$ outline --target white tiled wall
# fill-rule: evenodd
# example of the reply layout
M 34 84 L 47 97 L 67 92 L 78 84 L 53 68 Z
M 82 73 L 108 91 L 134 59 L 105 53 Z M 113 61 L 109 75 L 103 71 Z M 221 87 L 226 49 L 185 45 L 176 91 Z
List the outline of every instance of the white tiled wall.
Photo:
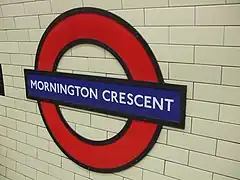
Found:
M 0 0 L 0 65 L 2 63 L 6 95 L 5 97 L 0 96 L 0 180 L 141 180 L 235 180 L 240 179 L 240 63 L 240 0 Z M 72 8 L 84 6 L 99 7 L 117 14 L 133 25 L 145 38 L 154 52 L 166 82 L 187 85 L 188 91 L 186 126 L 185 130 L 164 127 L 156 144 L 150 153 L 139 163 L 127 170 L 113 174 L 102 174 L 91 172 L 80 167 L 67 158 L 57 147 L 47 131 L 39 112 L 36 101 L 26 99 L 25 95 L 23 70 L 33 68 L 37 45 L 45 29 L 53 19 L 63 12 Z M 65 72 L 127 79 L 119 63 L 106 51 L 98 47 L 90 45 L 82 45 L 73 48 L 66 53 L 59 64 L 58 71 Z M 109 139 L 121 130 L 125 124 L 127 119 L 60 106 L 62 113 L 72 128 L 78 133 L 87 138 L 97 140 Z

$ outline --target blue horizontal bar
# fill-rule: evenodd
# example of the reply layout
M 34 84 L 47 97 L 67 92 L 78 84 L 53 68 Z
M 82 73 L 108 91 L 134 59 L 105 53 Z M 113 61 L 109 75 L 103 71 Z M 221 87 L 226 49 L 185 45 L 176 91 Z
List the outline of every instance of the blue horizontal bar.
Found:
M 92 76 L 76 75 L 55 72 L 53 73 L 28 70 L 25 71 L 26 83 L 27 97 L 31 99 L 47 101 L 68 106 L 90 110 L 123 117 L 136 118 L 161 124 L 177 127 L 182 127 L 185 115 L 186 88 L 185 86 L 151 83 L 126 80 L 121 80 L 110 78 L 104 78 Z

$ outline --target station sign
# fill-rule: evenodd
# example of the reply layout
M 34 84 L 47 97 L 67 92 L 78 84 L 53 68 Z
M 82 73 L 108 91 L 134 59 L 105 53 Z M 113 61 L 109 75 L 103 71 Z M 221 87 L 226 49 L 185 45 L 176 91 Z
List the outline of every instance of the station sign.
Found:
M 44 122 L 52 138 L 65 155 L 70 159 L 79 165 L 89 170 L 105 173 L 110 173 L 122 171 L 134 165 L 144 158 L 153 147 L 157 140 L 162 129 L 163 125 L 183 129 L 185 125 L 186 91 L 186 86 L 169 84 L 164 82 L 160 68 L 152 51 L 147 43 L 134 27 L 121 18 L 107 11 L 95 8 L 86 8 L 81 8 L 73 9 L 62 14 L 51 23 L 43 35 L 39 44 L 36 56 L 34 70 L 24 69 L 25 76 L 26 92 L 27 98 L 37 101 Z M 118 61 L 124 70 L 127 76 L 128 80 L 123 80 L 112 78 L 63 73 L 57 72 L 57 68 L 60 61 L 65 52 L 75 46 L 81 44 L 92 44 L 101 47 L 113 55 Z M 59 105 L 63 105 L 80 109 L 128 118 L 125 126 L 118 134 L 111 138 L 103 141 L 94 141 L 86 138 L 78 134 L 71 128 L 62 114 Z

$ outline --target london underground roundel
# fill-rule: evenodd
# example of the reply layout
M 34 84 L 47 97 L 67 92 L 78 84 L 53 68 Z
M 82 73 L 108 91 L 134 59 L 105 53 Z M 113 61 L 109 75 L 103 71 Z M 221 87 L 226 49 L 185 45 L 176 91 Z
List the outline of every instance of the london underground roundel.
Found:
M 146 156 L 148 152 L 152 149 L 158 138 L 163 125 L 179 128 L 184 128 L 185 116 L 186 86 L 174 85 L 164 83 L 163 78 L 155 57 L 149 46 L 139 33 L 129 24 L 119 17 L 109 12 L 100 9 L 92 8 L 78 8 L 66 12 L 57 17 L 49 26 L 41 39 L 37 51 L 34 70 L 25 70 L 26 92 L 27 98 L 37 100 L 42 117 L 51 136 L 60 149 L 70 159 L 79 165 L 87 169 L 98 172 L 106 173 L 117 172 L 129 168 L 137 163 Z M 80 44 L 93 44 L 101 47 L 110 52 L 119 62 L 123 68 L 128 78 L 127 80 L 123 80 L 111 78 L 62 73 L 56 72 L 59 62 L 64 53 L 71 48 Z M 128 118 L 126 125 L 117 135 L 110 139 L 102 141 L 93 141 L 81 136 L 71 129 L 61 113 L 58 105 L 61 105 Z

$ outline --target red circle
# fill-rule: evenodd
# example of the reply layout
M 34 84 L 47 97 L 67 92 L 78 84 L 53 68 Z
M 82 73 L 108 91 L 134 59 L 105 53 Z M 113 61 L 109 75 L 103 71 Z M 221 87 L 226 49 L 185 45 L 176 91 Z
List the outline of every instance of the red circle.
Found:
M 159 81 L 157 73 L 152 63 L 152 60 L 140 41 L 132 32 L 120 23 L 118 22 L 108 14 L 107 16 L 102 13 L 96 12 L 79 11 L 78 13 L 66 13 L 63 17 L 65 18 L 60 17 L 53 22 L 41 41 L 36 60 L 36 70 L 40 70 L 44 71 L 53 72 L 55 63 L 60 51 L 70 43 L 79 39 L 91 39 L 99 41 L 111 47 L 122 59 L 128 68 L 133 80 L 139 80 L 153 82 L 157 82 Z M 47 127 L 55 141 L 63 151 L 66 154 L 73 160 L 83 166 L 93 170 L 106 172 L 126 166 L 137 161 L 149 147 L 151 143 L 155 143 L 156 139 L 154 136 L 159 135 L 159 125 L 138 120 L 133 120 L 130 126 L 123 136 L 110 144 L 100 145 L 95 145 L 87 143 L 74 136 L 64 124 L 56 108 L 55 104 L 39 101 L 41 112 Z

